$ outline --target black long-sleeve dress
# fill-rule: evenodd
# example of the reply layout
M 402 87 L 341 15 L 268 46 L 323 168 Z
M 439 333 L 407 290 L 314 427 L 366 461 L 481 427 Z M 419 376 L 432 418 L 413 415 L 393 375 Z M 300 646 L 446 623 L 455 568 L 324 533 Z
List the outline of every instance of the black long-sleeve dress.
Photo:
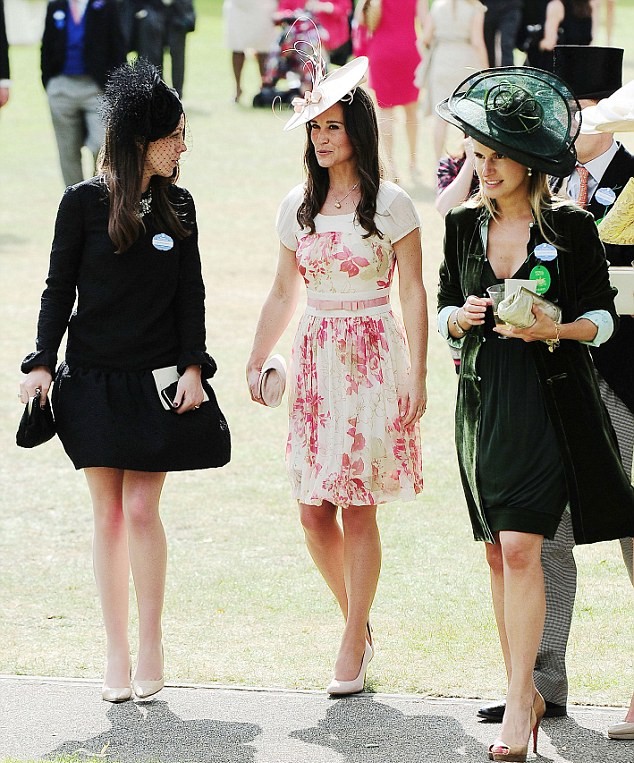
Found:
M 151 370 L 176 365 L 181 373 L 190 365 L 201 365 L 204 380 L 214 375 L 216 364 L 206 351 L 204 313 L 205 290 L 202 278 L 194 203 L 188 191 L 171 185 L 168 197 L 191 235 L 180 240 L 168 231 L 160 230 L 151 211 L 144 217 L 145 231 L 127 251 L 117 254 L 107 231 L 109 210 L 108 192 L 103 178 L 98 177 L 66 189 L 58 211 L 46 288 L 42 296 L 35 352 L 26 357 L 21 367 L 24 373 L 41 364 L 55 370 L 59 345 L 68 329 L 65 359 L 56 371 L 52 399 L 58 434 L 76 469 L 97 466 L 156 472 L 214 467 L 209 444 L 213 413 L 209 404 L 182 415 L 163 409 Z

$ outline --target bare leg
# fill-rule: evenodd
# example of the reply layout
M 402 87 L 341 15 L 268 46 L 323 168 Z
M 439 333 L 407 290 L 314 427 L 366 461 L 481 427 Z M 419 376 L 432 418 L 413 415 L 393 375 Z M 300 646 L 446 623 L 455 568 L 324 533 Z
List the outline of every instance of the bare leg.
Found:
M 543 629 L 545 613 L 545 598 L 543 574 L 541 564 L 542 535 L 502 530 L 499 534 L 503 563 L 503 593 L 504 623 L 510 659 L 510 677 L 500 739 L 510 745 L 525 745 L 529 737 L 531 709 L 536 690 L 533 679 L 533 670 Z
M 379 108 L 379 125 L 382 144 L 386 162 L 386 179 L 398 181 L 398 174 L 396 170 L 394 159 L 393 148 L 394 113 L 392 108 Z
M 335 677 L 343 682 L 357 677 L 364 653 L 367 633 L 367 626 L 370 610 L 376 593 L 381 565 L 381 548 L 380 537 L 376 519 L 377 506 L 350 506 L 342 510 L 344 541 L 344 576 L 348 602 L 348 615 L 342 638 L 340 649 L 335 665 Z
M 242 72 L 245 61 L 245 53 L 242 51 L 232 51 L 232 66 L 235 82 L 236 93 L 234 101 L 238 102 L 242 94 L 241 81 Z
M 631 700 L 629 708 L 625 718 L 625 721 L 630 723 L 634 723 L 634 695 L 633 693 Z
M 321 506 L 311 506 L 300 504 L 300 516 L 309 552 L 319 570 L 338 602 L 346 621 L 338 657 L 335 666 L 335 676 L 341 681 L 352 680 L 358 675 L 368 634 L 367 625 L 371 606 L 375 595 L 381 564 L 381 549 L 379 532 L 376 522 L 376 507 L 365 506 L 349 507 L 342 510 L 343 530 L 337 521 L 337 507 L 325 501 Z
M 265 51 L 256 53 L 262 87 L 264 84 L 266 72 L 266 66 L 268 55 Z
M 406 123 L 406 132 L 409 151 L 409 169 L 413 179 L 417 179 L 418 175 L 417 160 L 417 145 L 418 125 L 417 102 L 413 102 L 404 106 Z
M 436 162 L 445 154 L 445 143 L 447 128 L 447 123 L 437 115 L 433 115 L 433 143 Z
M 110 687 L 124 688 L 130 684 L 130 653 L 128 636 L 129 582 L 129 569 L 127 535 L 122 508 L 122 497 L 123 471 L 105 468 L 86 468 L 85 473 L 92 501 L 94 518 L 93 561 L 95 578 L 102 610 L 107 642 L 107 663 L 103 683 Z
M 325 581 L 335 596 L 345 619 L 348 613 L 348 600 L 344 576 L 344 541 L 343 532 L 337 520 L 337 507 L 327 501 L 320 506 L 299 504 L 300 512 L 300 519 L 304 531 L 306 544 L 311 557 Z
M 510 682 L 511 666 L 509 648 L 504 619 L 504 576 L 502 552 L 499 540 L 496 533 L 496 540 L 495 544 L 487 543 L 485 545 L 486 558 L 490 568 L 490 580 L 494 613 L 499 635 L 500 643 L 506 670 L 507 678 L 507 682 Z
M 136 680 L 157 680 L 163 676 L 163 665 L 161 620 L 164 597 L 167 555 L 165 534 L 159 513 L 159 501 L 166 474 L 134 471 L 125 471 L 123 481 L 123 509 L 127 525 L 130 562 L 136 593 L 139 616 L 139 644 Z

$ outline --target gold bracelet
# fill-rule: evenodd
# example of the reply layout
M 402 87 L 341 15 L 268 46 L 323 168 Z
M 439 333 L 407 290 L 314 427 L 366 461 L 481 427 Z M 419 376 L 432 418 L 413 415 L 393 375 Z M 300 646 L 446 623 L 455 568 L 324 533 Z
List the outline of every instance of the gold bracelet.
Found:
M 454 311 L 452 318 L 452 324 L 454 325 L 455 329 L 458 333 L 458 338 L 462 338 L 467 332 L 467 329 L 463 329 L 459 323 L 457 318 L 460 308 Z
M 555 323 L 555 327 L 556 335 L 555 339 L 547 340 L 548 347 L 550 352 L 554 352 L 554 350 L 560 346 L 560 325 L 557 323 Z

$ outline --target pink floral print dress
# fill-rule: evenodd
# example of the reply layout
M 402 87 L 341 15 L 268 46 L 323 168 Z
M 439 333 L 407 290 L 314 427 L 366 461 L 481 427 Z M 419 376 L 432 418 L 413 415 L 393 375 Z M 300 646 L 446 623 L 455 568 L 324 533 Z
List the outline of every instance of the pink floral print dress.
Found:
M 308 234 L 300 229 L 295 216 L 303 197 L 303 186 L 296 187 L 281 204 L 277 225 L 281 241 L 296 253 L 297 265 L 307 287 L 307 305 L 294 339 L 289 376 L 289 430 L 285 455 L 294 498 L 305 504 L 320 505 L 324 500 L 338 506 L 373 505 L 395 500 L 412 500 L 422 489 L 422 459 L 418 424 L 403 428 L 401 420 L 411 363 L 403 324 L 388 303 L 366 307 L 365 302 L 389 295 L 397 261 L 392 244 L 421 225 L 412 201 L 401 188 L 383 181 L 377 201 L 377 225 L 385 236 L 362 238 L 364 231 L 354 221 L 354 215 L 316 216 L 316 234 Z M 342 309 L 330 309 L 344 302 Z

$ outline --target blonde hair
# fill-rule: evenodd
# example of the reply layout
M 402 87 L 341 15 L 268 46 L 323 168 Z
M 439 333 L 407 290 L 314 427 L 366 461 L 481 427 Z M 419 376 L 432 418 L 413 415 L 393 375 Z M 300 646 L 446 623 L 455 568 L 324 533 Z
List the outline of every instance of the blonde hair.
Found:
M 552 193 L 548 181 L 548 173 L 533 170 L 529 178 L 529 188 L 528 192 L 529 202 L 534 218 L 543 237 L 549 243 L 563 248 L 557 240 L 559 235 L 546 221 L 543 213 L 549 210 L 556 209 L 570 204 L 570 199 Z M 485 208 L 494 220 L 499 217 L 496 202 L 488 197 L 479 189 L 464 205 L 474 208 Z

